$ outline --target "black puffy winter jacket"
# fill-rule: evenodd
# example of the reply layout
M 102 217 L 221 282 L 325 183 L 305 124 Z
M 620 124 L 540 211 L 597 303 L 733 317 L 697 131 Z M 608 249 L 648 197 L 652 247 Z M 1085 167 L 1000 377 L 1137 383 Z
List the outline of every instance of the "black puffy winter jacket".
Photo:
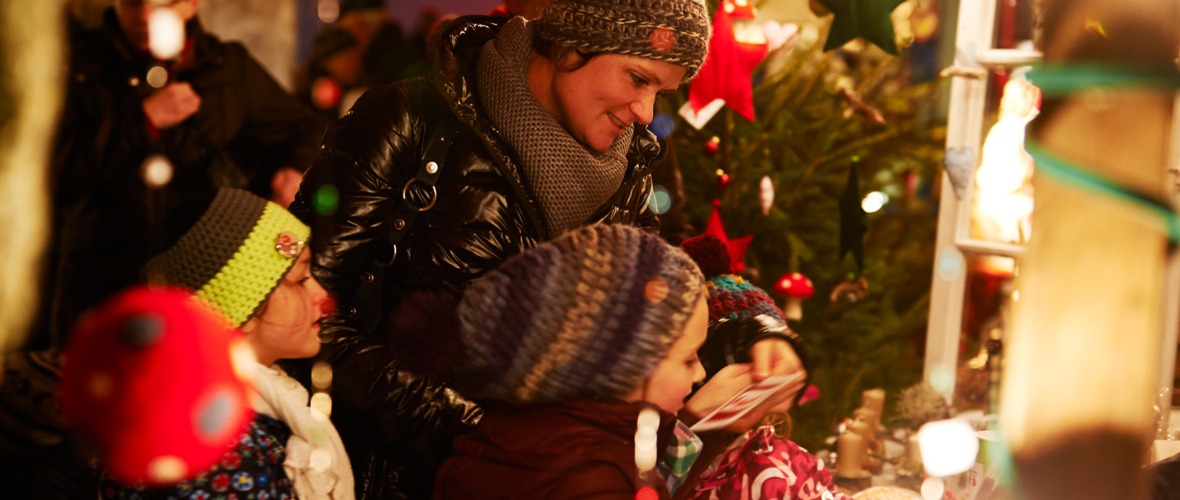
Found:
M 356 301 L 357 287 L 373 279 L 366 268 L 378 257 L 396 256 L 386 269 L 379 307 L 381 311 L 392 311 L 407 290 L 444 288 L 456 291 L 511 256 L 550 238 L 537 202 L 523 181 L 513 147 L 501 140 L 483 112 L 474 79 L 477 58 L 484 43 L 494 38 L 506 19 L 469 17 L 458 20 L 444 35 L 433 75 L 371 89 L 328 132 L 319 156 L 307 174 L 291 211 L 313 225 L 313 274 L 337 298 L 337 313 L 325 322 L 323 336 L 334 339 L 329 351 L 334 369 L 333 417 L 352 458 L 360 498 L 428 498 L 434 469 L 449 452 L 452 437 L 470 430 L 478 419 L 480 410 L 443 386 L 400 371 L 382 337 L 357 326 L 366 306 Z M 658 231 L 659 222 L 647 206 L 653 186 L 649 175 L 659 147 L 653 134 L 637 124 L 624 181 L 585 223 L 624 223 Z M 437 204 L 419 215 L 394 254 L 386 238 L 407 181 L 418 172 L 430 134 L 441 124 L 455 130 L 437 185 Z

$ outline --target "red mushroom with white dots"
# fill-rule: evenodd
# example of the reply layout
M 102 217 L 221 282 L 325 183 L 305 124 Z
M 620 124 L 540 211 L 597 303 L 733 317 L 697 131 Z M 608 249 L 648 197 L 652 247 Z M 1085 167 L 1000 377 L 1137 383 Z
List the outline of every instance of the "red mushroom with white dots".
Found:
M 811 297 L 814 292 L 814 286 L 811 280 L 799 272 L 789 272 L 781 277 L 775 284 L 775 291 L 787 296 L 786 306 L 783 308 L 787 320 L 802 320 L 802 314 L 801 301 Z

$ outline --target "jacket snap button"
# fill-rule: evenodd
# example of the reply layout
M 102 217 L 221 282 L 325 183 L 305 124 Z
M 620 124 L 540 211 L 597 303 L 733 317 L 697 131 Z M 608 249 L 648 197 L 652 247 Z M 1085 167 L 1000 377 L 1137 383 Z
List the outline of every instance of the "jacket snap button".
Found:
M 431 161 L 426 164 L 425 168 L 427 173 L 434 174 L 438 172 L 438 163 Z
M 406 224 L 404 220 L 399 218 L 394 221 L 394 225 L 395 229 L 400 231 L 404 229 Z
M 362 282 L 366 284 L 372 283 L 374 281 L 374 277 L 372 273 L 365 272 L 362 276 Z
M 358 310 L 354 307 L 348 310 L 349 315 L 356 315 L 357 311 Z

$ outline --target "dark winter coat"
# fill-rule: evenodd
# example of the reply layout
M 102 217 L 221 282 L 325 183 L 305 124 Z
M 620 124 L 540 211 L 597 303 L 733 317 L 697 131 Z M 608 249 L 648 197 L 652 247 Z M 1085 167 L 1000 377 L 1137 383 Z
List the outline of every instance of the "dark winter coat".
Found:
M 350 452 L 361 498 L 396 498 L 399 491 L 421 499 L 429 495 L 431 472 L 449 452 L 450 439 L 471 429 L 480 411 L 445 388 L 400 371 L 380 338 L 357 333 L 358 306 L 355 299 L 358 286 L 372 278 L 365 270 L 377 257 L 388 258 L 392 253 L 386 238 L 407 180 L 417 174 L 429 135 L 442 122 L 456 130 L 437 185 L 437 205 L 419 215 L 387 270 L 378 313 L 392 310 L 406 290 L 444 288 L 457 291 L 510 256 L 550 238 L 537 202 L 522 178 L 512 146 L 499 138 L 481 107 L 474 80 L 476 60 L 484 43 L 494 38 L 504 20 L 476 17 L 459 19 L 444 35 L 433 75 L 371 89 L 327 133 L 322 151 L 305 179 L 292 211 L 313 224 L 313 274 L 339 301 L 338 313 L 324 323 L 324 335 L 332 337 L 334 420 Z M 660 151 L 653 135 L 641 127 L 635 132 L 626 176 L 616 193 L 585 222 L 625 223 L 656 230 L 659 222 L 647 206 L 651 191 L 650 164 Z M 323 193 L 339 193 L 337 201 Z
M 49 332 L 57 344 L 80 313 L 115 292 L 139 280 L 139 268 L 149 256 L 161 250 L 149 229 L 150 222 L 185 198 L 215 186 L 246 187 L 263 196 L 270 196 L 270 181 L 275 171 L 284 166 L 304 170 L 312 161 L 327 123 L 284 91 L 239 43 L 224 43 L 203 31 L 196 18 L 187 23 L 188 47 L 169 82 L 188 82 L 201 99 L 199 111 L 182 123 L 160 131 L 152 128 L 141 105 L 156 89 L 147 83 L 147 71 L 159 64 L 127 43 L 112 8 L 105 13 L 104 26 L 81 34 L 73 41 L 66 101 L 53 158 L 55 226 L 47 274 L 45 310 L 37 336 Z M 147 156 L 161 154 L 175 167 L 170 184 L 149 194 L 139 171 Z
M 478 429 L 470 435 L 455 439 L 453 456 L 444 462 L 436 478 L 434 500 L 461 500 L 477 498 L 485 500 L 569 499 L 632 500 L 641 487 L 650 486 L 664 499 L 668 494 L 657 472 L 651 471 L 646 481 L 640 479 L 635 460 L 635 438 L 638 416 L 645 403 L 579 400 L 555 406 L 524 409 L 493 407 L 488 409 Z M 663 414 L 660 436 L 668 439 L 674 420 L 671 415 Z

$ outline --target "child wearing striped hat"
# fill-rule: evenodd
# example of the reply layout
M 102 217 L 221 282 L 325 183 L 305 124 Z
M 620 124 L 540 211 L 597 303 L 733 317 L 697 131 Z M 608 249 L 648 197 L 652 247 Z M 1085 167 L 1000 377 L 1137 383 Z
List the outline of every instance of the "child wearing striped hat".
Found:
M 705 339 L 708 316 L 703 276 L 686 253 L 639 229 L 618 225 L 593 225 L 574 230 L 513 257 L 469 286 L 456 306 L 454 297 L 440 292 L 413 293 L 392 316 L 391 336 L 396 355 L 414 372 L 445 377 L 459 393 L 482 404 L 486 412 L 475 433 L 455 439 L 453 456 L 444 462 L 435 479 L 434 499 L 631 498 L 648 487 L 651 498 L 669 498 L 666 482 L 655 469 L 639 470 L 636 457 L 645 445 L 636 436 L 641 413 L 646 409 L 658 411 L 658 440 L 649 443 L 651 456 L 673 442 L 673 429 L 694 384 L 706 375 L 695 353 Z M 701 390 L 720 400 L 693 406 L 714 407 L 733 395 Z
M 252 374 L 256 395 L 253 399 L 254 419 L 233 449 L 212 469 L 190 475 L 189 479 L 169 487 L 145 491 L 141 485 L 129 487 L 107 479 L 102 490 L 103 498 L 211 498 L 232 493 L 240 498 L 257 497 L 333 500 L 355 498 L 352 468 L 336 430 L 325 415 L 309 407 L 308 392 L 274 363 L 281 359 L 307 358 L 319 353 L 319 322 L 327 313 L 328 294 L 310 274 L 309 228 L 283 208 L 242 190 L 223 188 L 197 196 L 174 209 L 166 218 L 166 250 L 149 261 L 143 270 L 150 283 L 186 289 L 242 331 L 256 359 L 243 363 Z

